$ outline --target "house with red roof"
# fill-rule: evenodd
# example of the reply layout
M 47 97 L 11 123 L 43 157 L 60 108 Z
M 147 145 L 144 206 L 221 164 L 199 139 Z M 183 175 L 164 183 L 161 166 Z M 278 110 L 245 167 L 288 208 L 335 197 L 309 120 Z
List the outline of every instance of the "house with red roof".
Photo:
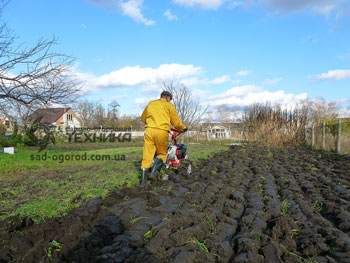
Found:
M 56 128 L 66 129 L 67 128 L 81 128 L 82 123 L 81 122 L 81 121 L 77 116 L 72 110 L 71 108 L 41 108 L 43 109 L 38 109 L 32 113 L 29 117 L 29 121 L 32 122 L 40 123 L 44 124 L 48 124 Z

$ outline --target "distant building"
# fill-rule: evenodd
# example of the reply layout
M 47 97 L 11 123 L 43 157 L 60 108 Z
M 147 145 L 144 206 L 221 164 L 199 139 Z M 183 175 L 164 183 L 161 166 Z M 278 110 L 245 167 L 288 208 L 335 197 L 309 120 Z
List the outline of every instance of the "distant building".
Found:
M 202 131 L 206 131 L 208 127 L 213 127 L 215 125 L 223 126 L 224 127 L 231 130 L 237 130 L 241 128 L 241 122 L 202 122 L 204 123 L 200 123 L 200 127 Z
M 14 132 L 13 131 L 13 125 L 9 118 L 7 117 L 3 118 L 5 119 L 0 119 L 0 125 L 3 125 L 5 128 L 5 132 L 8 133 Z
M 240 123 L 201 123 L 200 125 L 200 129 L 202 132 L 206 132 L 207 134 L 208 139 L 227 139 L 231 138 L 234 134 L 238 133 L 240 128 Z
M 40 123 L 47 124 L 51 125 L 56 128 L 66 129 L 67 128 L 81 128 L 81 121 L 72 110 L 71 108 L 46 108 L 42 109 L 38 109 L 29 116 L 29 121 L 32 122 L 32 121 Z

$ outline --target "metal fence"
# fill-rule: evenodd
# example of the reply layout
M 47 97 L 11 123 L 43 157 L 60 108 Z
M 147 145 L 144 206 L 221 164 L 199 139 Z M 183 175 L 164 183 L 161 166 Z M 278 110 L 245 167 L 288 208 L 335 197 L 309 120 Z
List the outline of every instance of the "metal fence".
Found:
M 322 123 L 322 125 L 313 125 L 310 127 L 305 127 L 305 140 L 306 144 L 312 146 L 310 147 L 322 149 L 330 151 L 335 151 L 338 153 L 350 153 L 350 134 L 348 130 L 342 129 L 342 122 L 339 118 L 337 124 L 330 124 Z

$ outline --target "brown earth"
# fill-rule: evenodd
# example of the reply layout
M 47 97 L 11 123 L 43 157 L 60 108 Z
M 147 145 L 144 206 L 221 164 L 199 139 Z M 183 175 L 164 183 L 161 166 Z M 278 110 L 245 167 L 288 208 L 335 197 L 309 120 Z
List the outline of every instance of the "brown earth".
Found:
M 51 219 L 42 224 L 35 224 L 30 220 L 13 219 L 0 223 L 0 262 L 96 262 L 105 263 L 128 262 L 262 262 L 331 262 L 350 263 L 350 157 L 315 150 L 296 148 L 281 149 L 277 148 L 271 149 L 255 146 L 232 146 L 230 150 L 217 154 L 210 160 L 203 160 L 199 168 L 195 169 L 190 177 L 186 177 L 184 172 L 180 170 L 170 175 L 170 180 L 156 183 L 144 189 L 138 187 L 119 189 L 103 200 L 96 198 L 62 218 Z M 63 244 L 62 248 L 49 246 L 53 240 Z

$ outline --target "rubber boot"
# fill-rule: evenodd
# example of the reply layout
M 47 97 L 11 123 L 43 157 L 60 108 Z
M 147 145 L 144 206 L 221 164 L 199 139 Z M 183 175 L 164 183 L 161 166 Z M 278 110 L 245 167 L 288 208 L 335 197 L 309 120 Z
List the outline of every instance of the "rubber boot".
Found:
M 150 176 L 150 180 L 156 180 L 158 172 L 160 171 L 163 166 L 163 160 L 160 158 L 156 158 L 152 167 L 151 175 Z
M 145 186 L 147 183 L 147 170 L 148 170 L 147 168 L 143 168 L 142 170 L 141 179 L 140 187 L 145 187 Z

